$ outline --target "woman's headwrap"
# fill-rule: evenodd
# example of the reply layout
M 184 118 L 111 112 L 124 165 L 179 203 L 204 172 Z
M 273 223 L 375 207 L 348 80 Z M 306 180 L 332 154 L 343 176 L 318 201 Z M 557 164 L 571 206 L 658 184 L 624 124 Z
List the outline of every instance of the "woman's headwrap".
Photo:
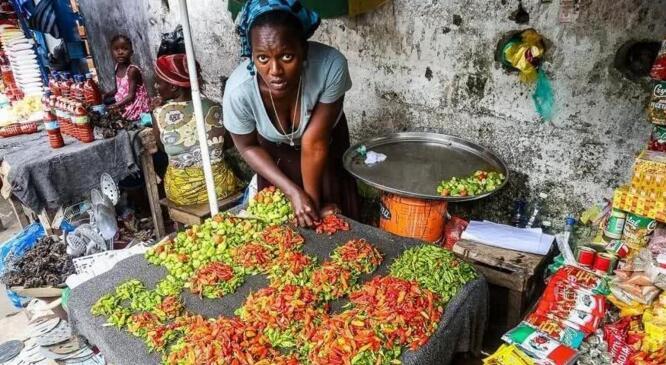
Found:
M 318 27 L 321 21 L 319 14 L 302 6 L 300 0 L 248 0 L 243 7 L 237 19 L 237 30 L 240 36 L 241 42 L 241 57 L 251 57 L 251 53 L 250 30 L 257 17 L 265 13 L 273 11 L 285 11 L 291 13 L 301 22 L 304 32 L 303 36 L 307 39 L 310 38 Z M 254 72 L 254 65 L 251 60 L 248 69 L 252 75 Z
M 155 73 L 164 80 L 176 86 L 187 88 L 191 88 L 187 59 L 185 54 L 175 54 L 171 55 L 161 56 L 155 61 Z

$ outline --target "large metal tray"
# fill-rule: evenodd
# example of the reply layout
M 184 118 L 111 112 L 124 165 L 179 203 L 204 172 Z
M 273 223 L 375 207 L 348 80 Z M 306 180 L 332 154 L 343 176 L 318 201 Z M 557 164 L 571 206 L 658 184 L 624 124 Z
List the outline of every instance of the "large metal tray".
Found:
M 486 148 L 460 138 L 443 134 L 416 132 L 405 132 L 363 141 L 349 148 L 343 156 L 344 167 L 355 177 L 380 190 L 404 196 L 453 202 L 477 200 L 491 195 L 501 189 L 509 179 L 509 172 L 503 160 L 496 156 Z M 443 197 L 438 195 L 436 189 L 441 181 L 453 177 L 461 177 L 473 174 L 477 170 L 495 171 L 503 173 L 506 177 L 504 183 L 492 192 L 468 197 Z M 387 159 L 380 163 L 366 166 L 356 150 L 363 145 L 369 150 L 387 155 Z

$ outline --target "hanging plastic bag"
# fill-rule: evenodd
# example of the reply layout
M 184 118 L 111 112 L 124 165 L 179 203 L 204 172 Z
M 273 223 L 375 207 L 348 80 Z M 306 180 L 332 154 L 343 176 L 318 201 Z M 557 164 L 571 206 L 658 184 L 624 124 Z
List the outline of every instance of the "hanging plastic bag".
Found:
M 539 69 L 537 75 L 536 87 L 532 97 L 537 111 L 542 118 L 547 121 L 551 120 L 553 115 L 554 101 L 554 96 L 550 81 L 545 72 L 541 69 Z
M 34 247 L 38 239 L 43 236 L 45 232 L 41 224 L 37 223 L 33 223 L 11 238 L 0 247 L 0 277 L 4 275 L 10 260 L 16 258 L 23 256 L 25 252 Z M 29 299 L 21 296 L 7 288 L 6 292 L 9 299 L 16 309 L 20 309 L 26 304 Z
M 528 29 L 514 36 L 506 43 L 502 49 L 502 62 L 507 65 L 516 69 L 520 72 L 520 81 L 528 83 L 532 83 L 537 80 L 537 71 L 544 53 L 545 49 L 541 35 L 533 29 Z
M 158 57 L 166 55 L 178 54 L 182 54 L 186 53 L 184 41 L 184 37 L 182 27 L 181 25 L 178 25 L 173 32 L 163 33 L 161 37 L 161 41 L 157 55 Z

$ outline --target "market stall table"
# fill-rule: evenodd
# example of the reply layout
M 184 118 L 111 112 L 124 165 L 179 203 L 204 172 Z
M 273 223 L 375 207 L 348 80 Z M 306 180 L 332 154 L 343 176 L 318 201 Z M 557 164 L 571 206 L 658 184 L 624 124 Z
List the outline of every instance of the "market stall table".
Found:
M 159 211 L 152 214 L 158 236 L 164 234 L 161 212 L 158 201 L 156 181 L 149 148 L 145 146 L 144 138 L 138 138 L 139 132 L 120 130 L 115 137 L 84 144 L 70 137 L 65 137 L 66 146 L 53 150 L 49 145 L 45 132 L 0 139 L 0 160 L 2 164 L 0 175 L 3 179 L 2 196 L 11 201 L 22 225 L 27 224 L 20 205 L 27 207 L 38 215 L 47 210 L 54 211 L 61 207 L 82 202 L 89 194 L 91 189 L 99 187 L 101 174 L 108 173 L 116 182 L 134 173 L 141 173 L 135 159 L 141 157 L 141 165 L 144 175 L 150 175 L 147 179 L 147 190 L 156 194 L 149 194 L 152 211 L 156 206 Z
M 73 289 L 68 304 L 70 320 L 74 329 L 98 346 L 109 362 L 117 365 L 160 364 L 159 355 L 149 353 L 141 340 L 115 328 L 103 326 L 105 321 L 104 317 L 95 317 L 90 312 L 90 308 L 101 296 L 114 290 L 118 284 L 133 278 L 143 281 L 147 288 L 151 288 L 166 275 L 165 267 L 150 265 L 141 254 L 120 262 L 113 270 L 92 279 Z M 437 330 L 424 347 L 416 351 L 406 351 L 402 358 L 404 364 L 448 364 L 456 352 L 479 352 L 486 324 L 488 300 L 488 290 L 485 278 L 481 277 L 465 285 L 448 304 Z M 382 264 L 372 275 L 364 275 L 362 282 L 375 275 L 387 275 L 389 266 L 404 250 L 422 244 L 416 240 L 398 237 L 360 223 L 350 222 L 351 230 L 347 232 L 339 232 L 332 236 L 318 235 L 310 230 L 300 230 L 305 238 L 304 252 L 325 260 L 334 248 L 352 239 L 364 238 L 377 247 L 384 257 Z M 200 299 L 187 291 L 183 293 L 184 302 L 189 311 L 210 317 L 233 316 L 234 312 L 245 300 L 250 293 L 268 285 L 265 275 L 250 276 L 237 291 L 220 299 Z M 339 310 L 344 301 L 340 300 L 333 303 L 333 311 Z
M 92 189 L 99 186 L 101 173 L 107 172 L 117 181 L 138 170 L 133 154 L 131 140 L 133 134 L 121 130 L 116 137 L 97 141 L 88 144 L 79 142 L 72 138 L 66 136 L 66 145 L 58 149 L 50 148 L 45 132 L 8 138 L 0 140 L 0 159 L 3 165 L 3 178 L 7 185 L 3 187 L 3 196 L 8 197 L 10 192 L 23 204 L 35 212 L 39 212 L 43 209 L 57 209 L 61 206 L 80 202 Z

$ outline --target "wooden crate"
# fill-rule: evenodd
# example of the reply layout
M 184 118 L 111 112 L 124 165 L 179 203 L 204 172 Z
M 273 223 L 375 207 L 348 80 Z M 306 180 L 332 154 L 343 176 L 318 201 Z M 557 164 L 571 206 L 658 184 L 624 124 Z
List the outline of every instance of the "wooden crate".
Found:
M 511 328 L 520 322 L 528 305 L 534 297 L 543 280 L 543 273 L 547 264 L 551 261 L 554 251 L 545 256 L 504 249 L 466 240 L 459 240 L 453 248 L 453 252 L 460 257 L 474 265 L 476 269 L 485 276 L 489 284 L 508 289 L 508 297 L 506 319 L 507 327 Z

